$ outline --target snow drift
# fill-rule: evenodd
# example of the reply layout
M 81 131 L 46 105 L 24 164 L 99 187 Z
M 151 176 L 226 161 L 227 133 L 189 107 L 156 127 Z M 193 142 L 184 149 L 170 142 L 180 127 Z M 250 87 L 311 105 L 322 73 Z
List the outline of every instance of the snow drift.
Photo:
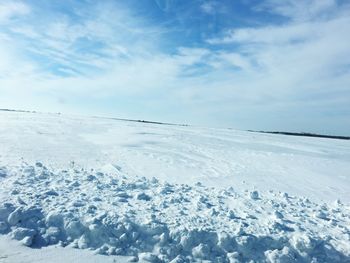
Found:
M 249 191 L 238 192 L 233 188 L 222 189 L 208 188 L 199 183 L 193 186 L 171 184 L 154 179 L 138 178 L 131 179 L 120 173 L 107 173 L 73 169 L 52 171 L 39 162 L 33 166 L 25 164 L 19 167 L 2 168 L 3 180 L 3 192 L 0 209 L 0 233 L 9 235 L 27 246 L 38 247 L 56 244 L 83 249 L 91 249 L 100 254 L 133 256 L 133 260 L 156 262 L 192 262 L 206 260 L 213 262 L 247 262 L 251 260 L 262 262 L 343 262 L 350 259 L 349 234 L 350 216 L 350 208 L 340 202 L 319 205 L 307 199 L 290 196 L 286 193 Z

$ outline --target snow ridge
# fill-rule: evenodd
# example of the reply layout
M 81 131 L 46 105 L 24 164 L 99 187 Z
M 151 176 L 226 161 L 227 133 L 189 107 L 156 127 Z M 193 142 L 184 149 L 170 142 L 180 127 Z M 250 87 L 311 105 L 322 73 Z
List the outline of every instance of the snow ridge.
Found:
M 0 234 L 6 234 L 30 247 L 40 247 L 56 244 L 84 249 L 93 249 L 96 253 L 108 255 L 124 255 L 133 256 L 133 261 L 166 262 L 246 262 L 252 260 L 259 262 L 350 262 L 350 207 L 340 202 L 317 204 L 305 198 L 290 196 L 286 193 L 249 191 L 239 191 L 231 187 L 226 189 L 208 188 L 199 183 L 193 186 L 172 184 L 142 177 L 130 178 L 120 171 L 106 172 L 71 168 L 67 170 L 51 170 L 39 162 L 34 165 L 23 164 L 16 167 L 0 167 L 0 183 L 4 186 L 0 198 Z

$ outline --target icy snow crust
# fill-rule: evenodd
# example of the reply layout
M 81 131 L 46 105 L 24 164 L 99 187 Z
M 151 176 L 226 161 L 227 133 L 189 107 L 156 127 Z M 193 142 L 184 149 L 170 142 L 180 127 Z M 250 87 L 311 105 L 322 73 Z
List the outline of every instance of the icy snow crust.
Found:
M 306 198 L 297 198 L 286 193 L 249 191 L 240 192 L 231 187 L 225 189 L 209 188 L 199 183 L 193 186 L 168 183 L 142 177 L 128 178 L 120 172 L 98 172 L 84 169 L 50 170 L 40 163 L 34 165 L 22 164 L 21 166 L 0 168 L 2 191 L 0 203 L 0 233 L 7 234 L 27 246 L 38 247 L 56 244 L 83 249 L 93 249 L 97 254 L 133 256 L 133 261 L 166 262 L 199 262 L 205 260 L 212 262 L 247 262 L 251 260 L 258 262 L 345 262 L 350 261 L 350 208 L 340 202 L 317 204 L 310 201 Z

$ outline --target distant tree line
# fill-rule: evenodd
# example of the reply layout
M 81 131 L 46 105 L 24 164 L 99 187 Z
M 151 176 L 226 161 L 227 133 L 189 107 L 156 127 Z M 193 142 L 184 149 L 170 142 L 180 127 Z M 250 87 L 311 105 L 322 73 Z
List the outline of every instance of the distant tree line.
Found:
M 273 134 L 289 135 L 294 136 L 300 136 L 311 137 L 326 138 L 335 139 L 350 140 L 350 137 L 348 136 L 342 136 L 326 135 L 310 133 L 302 132 L 299 133 L 295 132 L 290 132 L 272 131 L 263 131 L 247 130 L 250 132 L 266 133 Z

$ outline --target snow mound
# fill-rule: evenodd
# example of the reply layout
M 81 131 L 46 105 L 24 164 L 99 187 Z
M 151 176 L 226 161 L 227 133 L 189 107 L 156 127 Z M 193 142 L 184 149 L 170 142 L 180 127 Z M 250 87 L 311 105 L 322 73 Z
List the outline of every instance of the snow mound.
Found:
M 343 262 L 350 261 L 350 207 L 340 202 L 318 204 L 306 199 L 272 191 L 262 192 L 255 190 L 237 191 L 231 187 L 226 189 L 209 188 L 199 183 L 193 186 L 172 184 L 142 177 L 128 178 L 119 171 L 107 173 L 81 169 L 50 170 L 41 163 L 37 163 L 33 166 L 25 164 L 18 167 L 3 167 L 0 172 L 8 176 L 1 176 L 2 192 L 0 196 L 0 233 L 5 234 L 27 246 L 40 247 L 56 244 L 83 249 L 93 249 L 97 254 L 133 256 L 133 261 L 164 262 L 198 262 L 207 260 L 211 262 L 247 262 L 253 260 L 259 262 Z

